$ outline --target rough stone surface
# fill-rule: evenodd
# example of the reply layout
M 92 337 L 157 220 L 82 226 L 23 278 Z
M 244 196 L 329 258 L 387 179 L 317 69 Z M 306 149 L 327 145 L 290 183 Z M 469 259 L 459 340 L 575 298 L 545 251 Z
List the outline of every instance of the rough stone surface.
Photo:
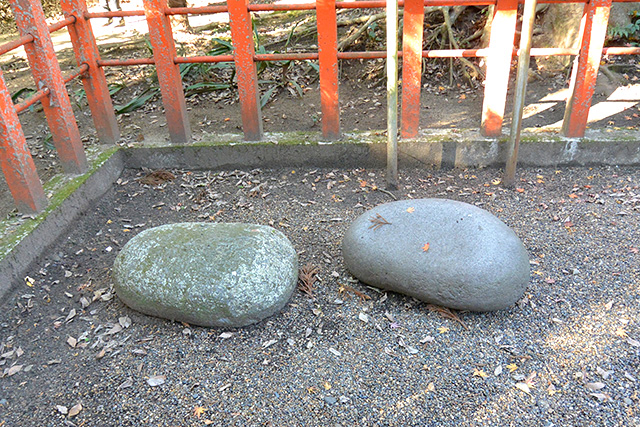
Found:
M 297 254 L 288 239 L 280 232 L 270 227 L 252 224 L 236 223 L 207 224 L 203 223 L 179 223 L 164 225 L 143 231 L 128 242 L 116 258 L 113 269 L 116 293 L 129 307 L 149 315 L 186 322 L 197 325 L 219 327 L 240 327 L 257 322 L 281 310 L 292 294 L 296 286 L 298 271 Z
M 360 280 L 371 285 L 409 295 L 424 301 L 456 309 L 476 311 L 489 311 L 507 308 L 521 298 L 529 281 L 529 264 L 528 255 L 522 243 L 512 230 L 491 213 L 469 204 L 445 199 L 420 199 L 401 201 L 380 205 L 358 217 L 348 229 L 343 241 L 342 249 L 346 266 L 351 273 Z M 377 224 L 371 221 L 379 215 L 390 224 Z

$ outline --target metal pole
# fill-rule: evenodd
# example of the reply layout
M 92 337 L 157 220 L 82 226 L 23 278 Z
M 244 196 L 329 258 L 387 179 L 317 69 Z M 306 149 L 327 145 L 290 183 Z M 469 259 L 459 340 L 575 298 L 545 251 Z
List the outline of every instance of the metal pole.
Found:
M 397 189 L 398 174 L 397 165 L 397 133 L 398 129 L 397 122 L 398 65 L 397 31 L 398 11 L 398 7 L 397 0 L 387 0 L 386 5 L 387 18 L 386 21 L 387 45 L 387 131 L 388 135 L 387 150 L 387 185 L 389 189 Z
M 532 33 L 535 17 L 537 0 L 525 0 L 519 53 L 518 60 L 516 91 L 513 110 L 513 119 L 511 125 L 507 159 L 504 177 L 503 178 L 503 185 L 509 187 L 513 186 L 518 153 L 527 82 L 532 38 Z

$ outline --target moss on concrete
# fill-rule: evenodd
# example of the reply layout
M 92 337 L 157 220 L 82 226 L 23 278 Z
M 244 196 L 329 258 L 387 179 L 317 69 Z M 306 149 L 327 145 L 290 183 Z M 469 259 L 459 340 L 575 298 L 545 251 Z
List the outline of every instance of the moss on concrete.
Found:
M 63 174 L 56 175 L 52 178 L 43 186 L 45 193 L 48 197 L 48 204 L 44 211 L 37 215 L 30 218 L 26 218 L 22 224 L 16 225 L 14 220 L 9 219 L 0 222 L 0 259 L 4 259 L 20 242 L 40 225 L 48 215 L 56 209 L 108 160 L 114 154 L 121 148 L 114 145 L 105 150 L 98 148 L 87 150 L 87 154 L 90 160 L 90 166 L 87 172 L 78 176 L 67 176 Z M 12 230 L 12 226 L 17 228 Z

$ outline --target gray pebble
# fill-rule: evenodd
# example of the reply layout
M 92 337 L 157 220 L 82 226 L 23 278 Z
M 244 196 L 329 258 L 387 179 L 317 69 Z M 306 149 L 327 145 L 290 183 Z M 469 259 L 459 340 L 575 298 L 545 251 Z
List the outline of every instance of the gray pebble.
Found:
M 324 399 L 325 402 L 330 405 L 333 405 L 337 403 L 337 399 L 335 397 L 329 396 L 325 396 Z

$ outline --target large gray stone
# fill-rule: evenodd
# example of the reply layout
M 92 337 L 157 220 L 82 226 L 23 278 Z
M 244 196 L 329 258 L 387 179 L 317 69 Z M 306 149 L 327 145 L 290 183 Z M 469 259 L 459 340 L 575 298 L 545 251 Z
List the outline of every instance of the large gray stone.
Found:
M 443 199 L 418 199 L 401 201 L 380 205 L 358 217 L 346 232 L 342 247 L 346 267 L 352 274 L 364 283 L 405 294 L 427 302 L 456 309 L 476 311 L 487 311 L 503 309 L 515 303 L 523 294 L 529 281 L 529 259 L 523 244 L 511 229 L 489 212 L 465 203 Z M 379 215 L 390 224 L 376 224 L 370 221 Z
M 281 310 L 291 296 L 296 286 L 298 274 L 297 254 L 288 239 L 280 232 L 270 227 L 260 225 L 236 223 L 180 223 L 164 225 L 143 231 L 126 244 L 116 258 L 113 269 L 116 293 L 128 306 L 146 314 L 203 326 L 226 327 L 240 327 L 257 322 Z

